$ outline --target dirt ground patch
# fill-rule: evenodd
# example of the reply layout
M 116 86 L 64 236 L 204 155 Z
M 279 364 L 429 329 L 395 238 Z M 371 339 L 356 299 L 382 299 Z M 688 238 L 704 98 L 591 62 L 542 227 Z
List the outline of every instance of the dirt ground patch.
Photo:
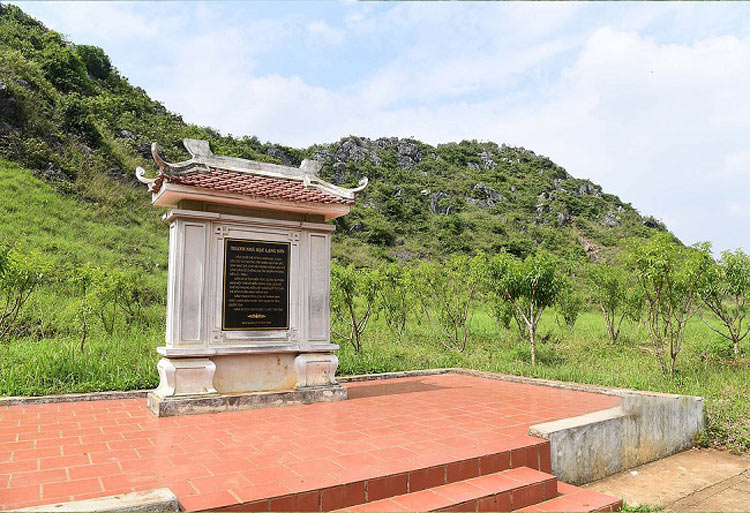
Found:
M 609 477 L 586 486 L 592 490 L 622 498 L 629 505 L 639 505 L 644 504 L 664 507 L 666 511 L 699 512 L 703 511 L 726 512 L 736 512 L 747 511 L 750 504 L 750 457 L 735 455 L 717 450 L 693 449 Z

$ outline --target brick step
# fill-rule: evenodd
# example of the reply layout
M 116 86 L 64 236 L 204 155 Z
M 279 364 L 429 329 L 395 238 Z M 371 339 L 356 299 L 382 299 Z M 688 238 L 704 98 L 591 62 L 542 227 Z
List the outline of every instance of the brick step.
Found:
M 512 469 L 551 471 L 549 442 L 528 436 L 509 439 L 493 440 L 475 448 L 473 457 L 457 460 L 447 451 L 442 454 L 431 454 L 419 459 L 395 459 L 391 462 L 370 464 L 363 460 L 349 465 L 340 474 L 311 476 L 295 482 L 286 482 L 287 494 L 272 493 L 278 487 L 258 486 L 248 490 L 241 490 L 240 502 L 226 502 L 222 505 L 210 507 L 210 511 L 248 511 L 263 512 L 332 511 L 452 483 L 463 481 Z M 202 501 L 180 501 L 184 511 L 203 511 Z M 316 481 L 334 483 L 327 486 L 317 485 Z
M 554 498 L 535 504 L 526 507 L 518 510 L 524 512 L 612 512 L 619 511 L 623 504 L 622 500 L 593 491 L 581 488 L 560 482 L 558 484 L 558 496 Z
M 557 479 L 552 475 L 526 467 L 512 469 L 451 483 L 341 509 L 338 511 L 359 512 L 384 512 L 441 511 L 471 511 L 476 512 L 509 511 L 518 509 L 544 501 L 557 495 Z

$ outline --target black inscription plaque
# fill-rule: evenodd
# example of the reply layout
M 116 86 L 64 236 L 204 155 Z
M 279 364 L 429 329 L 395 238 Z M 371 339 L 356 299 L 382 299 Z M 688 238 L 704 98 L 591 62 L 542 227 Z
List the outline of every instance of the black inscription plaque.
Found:
M 226 239 L 225 244 L 222 330 L 268 330 L 289 328 L 289 269 L 290 243 L 284 243 L 231 239 Z

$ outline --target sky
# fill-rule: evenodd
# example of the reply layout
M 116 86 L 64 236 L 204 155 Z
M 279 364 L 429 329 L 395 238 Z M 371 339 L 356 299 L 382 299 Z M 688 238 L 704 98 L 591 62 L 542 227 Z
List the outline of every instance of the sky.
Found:
M 595 2 L 407 3 L 408 2 L 267 2 L 17 2 L 25 11 L 75 42 L 103 47 L 122 74 L 186 120 L 237 136 L 256 135 L 259 139 L 299 147 L 338 140 L 346 135 L 414 137 L 431 144 L 472 139 L 522 146 L 550 158 L 576 177 L 591 179 L 647 215 L 657 216 L 684 242 L 712 241 L 716 252 L 750 246 L 750 3 Z

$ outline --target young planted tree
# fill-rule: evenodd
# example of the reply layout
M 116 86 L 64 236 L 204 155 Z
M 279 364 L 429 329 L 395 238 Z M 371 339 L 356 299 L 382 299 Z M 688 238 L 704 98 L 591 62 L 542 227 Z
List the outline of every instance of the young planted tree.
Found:
M 411 309 L 411 303 L 407 294 L 406 273 L 404 266 L 396 263 L 390 263 L 383 266 L 379 269 L 380 280 L 377 292 L 377 304 L 379 312 L 382 312 L 388 325 L 391 329 L 395 329 L 399 337 L 403 335 L 406 325 L 408 314 Z
M 94 311 L 94 297 L 93 290 L 97 279 L 98 271 L 95 267 L 87 264 L 86 265 L 75 267 L 70 277 L 71 284 L 76 292 L 80 297 L 79 306 L 76 312 L 76 318 L 80 324 L 81 335 L 80 350 L 83 351 L 85 346 L 90 327 L 89 321 L 91 313 Z
M 349 333 L 340 333 L 333 327 L 332 331 L 338 336 L 349 339 L 356 353 L 360 353 L 362 349 L 361 337 L 366 328 L 374 308 L 378 286 L 378 272 L 365 269 L 358 269 L 351 265 L 344 267 L 332 262 L 331 269 L 331 310 L 334 316 L 334 327 L 337 322 L 344 323 Z
M 77 283 L 79 287 L 88 286 L 89 301 L 92 305 L 91 310 L 100 320 L 103 328 L 108 335 L 113 335 L 118 319 L 123 315 L 125 326 L 140 325 L 143 321 L 143 308 L 148 290 L 145 284 L 141 273 L 135 270 L 107 269 L 97 267 L 88 269 L 87 279 L 88 283 L 81 281 L 82 275 Z M 74 275 L 81 274 L 80 270 L 74 271 Z
M 508 254 L 499 254 L 489 260 L 486 275 L 486 282 L 491 298 L 495 303 L 496 310 L 510 312 L 524 323 L 530 344 L 532 365 L 536 363 L 536 337 L 538 324 L 545 309 L 554 305 L 565 283 L 558 260 L 547 252 L 540 252 L 526 258 L 522 261 Z
M 585 303 L 581 294 L 569 280 L 564 280 L 559 292 L 556 303 L 556 307 L 559 315 L 564 323 L 570 331 L 572 331 L 579 316 L 584 307 Z
M 705 305 L 719 320 L 723 326 L 719 329 L 715 328 L 704 319 L 702 319 L 709 328 L 726 339 L 730 342 L 736 359 L 740 357 L 740 343 L 750 331 L 750 326 L 743 327 L 743 322 L 747 313 L 746 301 L 750 288 L 750 257 L 740 250 L 733 252 L 725 251 L 719 261 L 711 264 L 708 268 L 702 292 L 702 297 Z M 706 247 L 706 252 L 711 248 Z
M 436 335 L 441 344 L 448 349 L 463 351 L 467 344 L 468 332 L 476 301 L 480 288 L 484 256 L 472 257 L 461 255 L 453 255 L 445 263 L 431 262 L 423 262 L 409 271 L 408 285 L 412 295 L 420 306 L 424 319 Z
M 626 319 L 636 320 L 642 307 L 642 295 L 636 285 L 630 279 L 625 269 L 620 266 L 600 262 L 592 265 L 589 270 L 588 277 L 593 300 L 599 307 L 603 313 L 608 337 L 611 343 L 615 344 L 621 332 L 622 323 Z
M 674 242 L 669 234 L 661 233 L 654 236 L 644 244 L 641 240 L 631 248 L 627 260 L 635 278 L 643 294 L 646 307 L 646 322 L 655 356 L 662 372 L 674 376 L 676 361 L 682 347 L 687 323 L 697 312 L 701 304 L 700 294 L 711 259 L 705 251 L 679 246 Z
M 12 335 L 18 327 L 19 315 L 30 298 L 32 293 L 40 284 L 47 273 L 47 265 L 39 255 L 21 255 L 6 245 L 0 245 L 0 341 L 9 342 Z

